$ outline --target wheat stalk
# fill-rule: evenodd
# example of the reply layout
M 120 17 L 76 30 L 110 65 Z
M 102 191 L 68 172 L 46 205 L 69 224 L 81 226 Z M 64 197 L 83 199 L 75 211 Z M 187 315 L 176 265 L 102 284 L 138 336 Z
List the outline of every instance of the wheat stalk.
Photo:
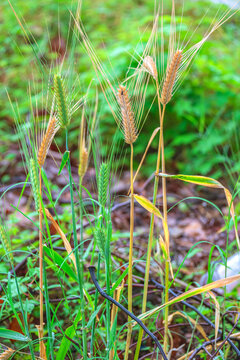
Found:
M 134 198 L 133 196 L 134 192 L 133 187 L 133 144 L 136 140 L 138 136 L 136 128 L 134 114 L 132 110 L 131 103 L 129 97 L 128 92 L 125 86 L 120 85 L 118 89 L 118 94 L 117 96 L 121 111 L 122 119 L 122 126 L 124 134 L 125 142 L 131 146 L 130 166 L 131 192 L 130 199 L 131 197 L 130 212 L 130 232 L 129 255 L 128 283 L 128 310 L 132 313 L 132 272 L 133 250 L 133 243 L 134 221 Z M 125 360 L 128 360 L 129 346 L 130 346 L 132 330 L 132 324 L 129 322 L 128 331 L 126 344 L 125 351 Z
M 42 204 L 40 199 L 42 195 L 42 180 L 41 169 L 45 162 L 46 156 L 55 134 L 59 128 L 59 125 L 55 116 L 50 119 L 47 128 L 42 140 L 38 153 L 37 159 L 39 167 L 39 173 L 37 178 L 36 164 L 31 158 L 32 162 L 33 184 L 35 183 L 38 185 L 39 203 L 38 201 L 39 219 L 39 256 L 40 278 L 40 324 L 38 328 L 39 332 L 40 348 L 40 356 L 45 359 L 46 357 L 46 352 L 44 342 L 41 340 L 43 336 L 44 327 L 43 320 L 43 246 L 42 233 L 43 229 L 42 218 Z
M 171 100 L 173 88 L 176 80 L 178 70 L 182 60 L 182 50 L 177 50 L 173 56 L 171 61 L 168 67 L 165 80 L 164 81 L 162 88 L 161 97 L 161 102 L 164 106 L 165 105 Z
M 124 134 L 125 142 L 128 144 L 133 144 L 136 140 L 138 136 L 135 123 L 134 114 L 132 110 L 131 104 L 126 86 L 120 85 L 117 91 L 118 91 L 117 96 L 118 102 L 120 106 L 122 118 L 122 125 Z
M 56 133 L 59 128 L 59 125 L 57 121 L 56 117 L 52 117 L 49 121 L 46 131 L 41 143 L 38 153 L 38 163 L 40 167 L 43 167 L 49 148 Z

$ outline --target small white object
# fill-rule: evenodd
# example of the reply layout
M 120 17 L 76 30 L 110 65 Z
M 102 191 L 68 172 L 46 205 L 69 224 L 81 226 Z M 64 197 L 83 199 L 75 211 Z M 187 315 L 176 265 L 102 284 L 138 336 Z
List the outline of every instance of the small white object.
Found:
M 239 274 L 240 272 L 240 253 L 237 253 L 230 257 L 227 261 L 227 268 L 222 264 L 217 265 L 215 269 L 213 274 L 212 281 L 216 281 L 228 277 Z M 227 292 L 231 292 L 235 287 L 240 285 L 240 280 L 232 283 L 226 286 Z M 208 273 L 207 273 L 202 276 L 200 283 L 201 285 L 205 285 L 207 283 L 208 277 Z M 219 288 L 218 291 L 223 291 L 222 288 Z

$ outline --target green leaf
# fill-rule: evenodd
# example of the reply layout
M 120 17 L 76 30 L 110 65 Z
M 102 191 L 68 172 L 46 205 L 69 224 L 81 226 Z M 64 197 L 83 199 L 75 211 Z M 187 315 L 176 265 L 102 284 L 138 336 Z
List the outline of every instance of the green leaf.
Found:
M 65 359 L 65 357 L 69 348 L 72 343 L 70 340 L 69 340 L 64 336 L 62 339 L 62 341 L 56 357 L 56 360 L 60 360 Z M 75 335 L 76 334 L 76 330 L 78 323 L 81 320 L 82 316 L 81 311 L 80 309 L 74 320 L 74 324 L 68 327 L 65 332 L 64 334 L 70 338 L 72 339 Z
M 54 264 L 56 264 L 70 277 L 76 281 L 77 281 L 77 277 L 75 272 L 74 271 L 67 262 L 64 258 L 55 251 L 50 249 L 46 246 L 44 246 L 44 250 L 47 255 L 51 260 Z
M 41 172 L 41 173 L 44 184 L 45 185 L 49 195 L 51 201 L 52 201 L 52 197 L 50 188 L 48 178 L 47 180 L 47 176 L 45 171 L 42 167 Z
M 100 304 L 97 308 L 92 314 L 93 315 L 91 315 L 86 327 L 89 328 L 90 328 L 90 327 L 92 324 L 97 315 L 101 308 L 103 304 Z
M 2 338 L 14 340 L 25 342 L 29 341 L 30 339 L 22 334 L 15 331 L 10 330 L 2 328 L 0 328 L 0 337 Z
M 114 284 L 112 287 L 112 292 L 118 287 L 124 278 L 128 273 L 128 269 L 127 267 L 118 279 Z
M 66 164 L 69 158 L 69 151 L 65 151 L 65 153 L 63 155 L 61 163 L 58 174 L 59 175 L 61 174 L 62 170 Z

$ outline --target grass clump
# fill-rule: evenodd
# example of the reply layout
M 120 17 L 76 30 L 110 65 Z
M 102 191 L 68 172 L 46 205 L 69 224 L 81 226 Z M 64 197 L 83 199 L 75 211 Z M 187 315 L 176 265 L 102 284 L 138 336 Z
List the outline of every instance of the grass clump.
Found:
M 0 226 L 0 238 L 11 261 L 11 269 L 2 286 L 4 306 L 2 313 L 7 307 L 6 322 L 12 315 L 22 330 L 10 334 L 6 326 L 0 330 L 6 339 L 18 340 L 16 351 L 23 351 L 19 344 L 27 339 L 31 358 L 52 359 L 72 359 L 80 357 L 84 359 L 137 360 L 149 356 L 167 359 L 175 351 L 171 323 L 175 318 L 180 329 L 182 318 L 194 325 L 194 329 L 188 332 L 191 341 L 187 343 L 185 338 L 176 352 L 179 359 L 194 356 L 205 349 L 200 343 L 209 339 L 214 357 L 221 353 L 227 359 L 228 355 L 240 357 L 240 353 L 229 333 L 238 337 L 236 326 L 222 317 L 224 327 L 220 328 L 220 308 L 228 310 L 224 303 L 228 294 L 213 294 L 214 290 L 240 279 L 240 275 L 228 276 L 198 287 L 188 272 L 184 280 L 180 276 L 185 263 L 196 251 L 195 247 L 208 241 L 202 241 L 193 245 L 180 264 L 173 264 L 171 254 L 174 250 L 168 224 L 169 202 L 167 179 L 179 180 L 193 184 L 224 191 L 228 213 L 225 219 L 227 245 L 231 224 L 235 231 L 236 243 L 239 247 L 236 215 L 233 202 L 235 196 L 221 182 L 202 175 L 167 174 L 165 157 L 165 126 L 174 96 L 200 49 L 210 36 L 234 14 L 236 10 L 219 12 L 216 20 L 197 42 L 191 42 L 191 38 L 180 41 L 178 22 L 174 0 L 171 6 L 169 33 L 165 33 L 163 3 L 159 2 L 156 7 L 149 38 L 137 49 L 123 79 L 119 80 L 112 76 L 109 69 L 102 64 L 84 29 L 80 16 L 80 3 L 76 15 L 71 13 L 74 29 L 69 57 L 65 56 L 46 73 L 44 67 L 38 64 L 44 73 L 43 80 L 45 87 L 37 101 L 30 93 L 31 115 L 28 122 L 22 121 L 18 110 L 12 104 L 25 167 L 30 180 L 35 206 L 33 215 L 28 213 L 29 205 L 22 212 L 19 205 L 28 183 L 26 178 L 18 205 L 14 209 L 35 227 L 38 232 L 29 249 L 22 248 L 40 269 L 30 279 L 30 264 L 22 287 L 16 272 L 23 260 L 16 256 L 16 268 L 13 253 L 19 251 L 18 247 L 12 248 L 10 239 L 1 221 Z M 74 51 L 79 38 L 96 73 L 96 91 L 93 90 L 91 79 L 86 91 L 77 92 L 82 74 L 75 77 L 74 64 Z M 117 124 L 116 133 L 112 138 L 108 157 L 101 153 L 98 116 L 102 120 L 98 105 L 98 92 L 107 105 Z M 126 144 L 127 176 L 124 180 L 124 196 L 130 186 L 129 195 L 126 202 L 118 201 L 113 190 L 116 178 L 121 176 L 121 169 L 117 168 L 115 154 L 119 129 Z M 134 183 L 146 159 L 154 137 L 158 139 L 151 170 L 154 181 L 151 191 L 139 194 L 142 189 Z M 157 124 L 145 150 L 135 175 L 135 150 L 140 142 L 144 124 L 152 125 L 149 119 L 149 113 L 152 107 L 157 107 Z M 163 289 L 162 304 L 147 303 L 151 276 L 161 280 L 161 284 L 155 281 L 155 289 Z M 202 314 L 207 303 L 201 295 L 206 294 L 213 300 L 214 322 L 208 319 L 212 314 Z M 175 304 L 181 302 L 193 311 L 189 313 L 172 311 Z M 201 302 L 200 310 L 185 301 L 194 296 Z M 30 316 L 29 298 L 37 302 L 33 320 Z M 149 349 L 143 348 L 143 331 L 150 335 Z M 57 143 L 57 131 L 62 128 L 65 138 L 59 147 Z M 93 287 L 88 271 L 93 272 L 93 266 L 97 269 Z M 216 245 L 227 269 L 227 255 Z M 180 283 L 183 293 L 176 294 L 171 290 Z M 58 159 L 53 162 L 47 156 L 51 149 Z M 72 148 L 78 150 L 78 160 L 75 166 Z M 198 323 L 200 316 L 210 327 L 206 329 Z M 16 294 L 6 280 L 15 280 Z M 128 207 L 128 211 L 116 213 L 116 209 Z M 152 97 L 150 103 L 146 102 L 148 91 Z M 61 175 L 64 185 L 59 186 L 58 180 Z M 157 265 L 156 273 L 152 265 L 154 260 Z M 77 132 L 75 137 L 75 124 L 77 118 Z M 143 290 L 138 294 L 135 287 Z M 149 223 L 143 221 L 148 215 Z M 202 338 L 195 334 L 196 328 Z M 162 199 L 160 207 L 157 198 Z M 209 261 L 209 273 L 212 266 Z M 51 171 L 55 171 L 51 179 Z

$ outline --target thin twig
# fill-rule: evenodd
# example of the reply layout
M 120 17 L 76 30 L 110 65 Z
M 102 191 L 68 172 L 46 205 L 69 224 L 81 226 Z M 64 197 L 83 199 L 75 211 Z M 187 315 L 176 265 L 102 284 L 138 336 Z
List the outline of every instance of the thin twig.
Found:
M 95 276 L 95 271 L 96 271 L 95 267 L 91 266 L 88 268 L 93 282 L 100 294 L 109 301 L 116 305 L 130 317 L 139 324 L 142 328 L 152 339 L 156 344 L 164 360 L 168 360 L 167 356 L 166 355 L 163 350 L 163 349 L 156 336 L 151 333 L 148 329 L 142 322 L 140 319 L 139 319 L 133 314 L 127 310 L 124 306 L 119 303 L 114 299 L 110 296 L 105 293 L 99 285 Z
M 214 358 L 224 345 L 229 339 L 231 335 L 235 329 L 238 323 L 240 317 L 240 313 L 238 311 L 237 313 L 238 315 L 235 324 L 231 330 L 228 334 L 227 336 L 219 346 L 213 355 L 211 355 L 211 359 L 215 359 Z M 230 312 L 228 312 L 224 314 L 224 316 L 229 313 Z M 240 358 L 240 352 L 238 355 L 238 358 Z
M 62 333 L 63 336 L 70 341 L 79 348 L 79 344 L 74 340 L 68 336 L 67 337 L 66 333 L 64 333 L 61 329 L 61 328 L 56 326 L 56 330 Z

